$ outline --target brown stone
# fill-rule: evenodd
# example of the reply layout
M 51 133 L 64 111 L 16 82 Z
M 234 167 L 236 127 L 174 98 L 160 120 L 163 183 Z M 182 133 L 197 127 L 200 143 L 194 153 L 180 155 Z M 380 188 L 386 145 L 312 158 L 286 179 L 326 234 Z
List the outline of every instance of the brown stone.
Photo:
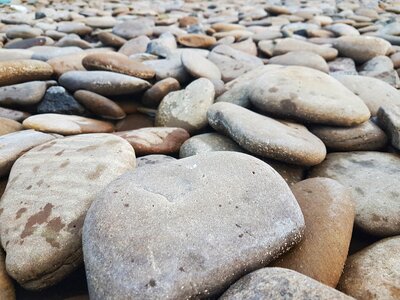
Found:
M 208 36 L 203 34 L 188 34 L 177 37 L 177 40 L 179 43 L 187 47 L 200 48 L 208 48 L 212 46 L 216 43 L 216 39 L 213 37 Z
M 82 64 L 82 59 L 89 54 L 85 52 L 82 52 L 53 58 L 47 61 L 47 63 L 51 65 L 53 67 L 54 73 L 57 77 L 59 77 L 63 74 L 69 71 L 84 71 L 85 69 L 83 65 Z
M 18 122 L 11 119 L 0 117 L 0 136 L 3 135 L 21 130 L 23 129 L 22 125 Z
M 10 61 L 0 61 L 0 86 L 10 85 L 24 82 L 29 81 L 50 79 L 51 75 L 53 74 L 53 70 L 51 66 L 44 62 L 36 60 L 12 60 Z
M 118 131 L 125 131 L 138 129 L 146 127 L 153 127 L 154 125 L 154 119 L 144 114 L 140 113 L 133 113 L 135 114 L 130 114 L 126 116 L 127 117 L 120 121 L 115 125 L 115 130 Z
M 171 92 L 176 91 L 180 89 L 180 83 L 174 78 L 167 78 L 158 82 L 145 92 L 142 98 L 142 103 L 147 106 L 153 107 L 157 107 L 165 96 Z
M 11 109 L 4 108 L 0 107 L 0 117 L 9 119 L 21 122 L 22 121 L 30 116 L 30 114 L 26 112 L 19 111 Z

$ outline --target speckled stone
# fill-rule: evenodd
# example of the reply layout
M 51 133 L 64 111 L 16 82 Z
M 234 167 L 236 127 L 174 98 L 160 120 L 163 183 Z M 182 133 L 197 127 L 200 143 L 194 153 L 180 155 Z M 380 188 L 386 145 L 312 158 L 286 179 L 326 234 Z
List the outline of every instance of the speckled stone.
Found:
M 35 60 L 11 60 L 9 61 L 0 61 L 0 86 L 10 85 L 24 82 L 29 81 L 50 79 L 51 75 L 53 74 L 53 70 L 51 66 L 47 63 Z

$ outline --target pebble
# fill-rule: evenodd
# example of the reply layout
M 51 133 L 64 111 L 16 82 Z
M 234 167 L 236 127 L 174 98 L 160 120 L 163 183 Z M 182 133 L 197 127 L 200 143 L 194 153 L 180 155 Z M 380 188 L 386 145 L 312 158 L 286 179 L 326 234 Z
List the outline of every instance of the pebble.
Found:
M 0 107 L 0 117 L 1 117 L 21 122 L 25 119 L 31 115 L 29 113 L 16 110 L 9 109 Z
M 37 112 L 41 114 L 50 113 L 55 113 L 69 115 L 80 115 L 84 114 L 85 110 L 81 104 L 75 100 L 73 96 L 66 91 L 63 87 L 59 86 L 51 86 L 46 92 L 43 99 L 40 103 L 37 108 Z
M 378 122 L 381 127 L 386 131 L 390 139 L 392 146 L 400 150 L 400 106 L 395 106 L 393 105 L 391 106 L 384 105 L 379 108 L 377 115 Z
M 147 106 L 152 107 L 157 107 L 165 96 L 172 92 L 179 90 L 181 88 L 180 84 L 176 79 L 172 78 L 166 78 L 164 79 L 159 81 L 147 90 L 144 93 L 142 99 L 142 103 Z
M 300 206 L 304 216 L 306 227 L 303 240 L 299 245 L 295 247 L 272 263 L 271 266 L 284 268 L 293 270 L 310 277 L 328 286 L 335 288 L 341 276 L 347 256 L 352 234 L 354 218 L 355 214 L 353 201 L 349 190 L 336 181 L 328 178 L 311 178 L 294 184 L 291 188 Z
M 13 106 L 18 105 L 22 106 L 33 105 L 39 103 L 42 99 L 45 94 L 47 86 L 45 82 L 41 81 L 30 81 L 30 82 L 0 87 L 0 105 L 9 106 Z
M 15 290 L 13 282 L 11 278 L 8 274 L 6 269 L 5 260 L 5 254 L 3 250 L 1 250 L 0 253 L 0 298 L 3 299 L 12 300 L 16 299 Z
M 201 55 L 193 51 L 184 51 L 181 57 L 183 65 L 187 71 L 189 73 L 195 78 L 200 78 L 202 77 L 210 79 L 221 79 L 221 73 L 218 67 L 212 62 Z
M 117 24 L 113 27 L 112 32 L 113 33 L 123 38 L 128 39 L 132 39 L 142 35 L 146 35 L 148 36 L 152 34 L 153 32 L 154 25 L 154 21 L 153 21 L 149 19 L 142 19 L 144 18 L 137 20 L 130 20 Z
M 180 44 L 187 47 L 198 48 L 209 48 L 215 44 L 217 40 L 213 37 L 208 36 L 203 34 L 186 34 L 178 37 L 177 40 Z
M 105 134 L 94 134 L 90 135 L 80 135 L 55 140 L 34 148 L 16 161 L 10 174 L 8 187 L 4 193 L 0 205 L 2 213 L 0 219 L 3 225 L 0 229 L 2 244 L 7 254 L 6 261 L 6 267 L 9 274 L 23 286 L 28 289 L 37 290 L 53 285 L 64 278 L 82 263 L 81 238 L 81 231 L 86 213 L 97 192 L 120 175 L 134 168 L 136 161 L 134 152 L 129 144 L 123 139 L 113 135 Z
M 83 245 L 90 295 L 95 298 L 120 297 L 172 298 L 177 299 L 190 298 L 195 296 L 212 297 L 221 293 L 243 274 L 269 262 L 300 239 L 303 228 L 303 217 L 296 201 L 285 182 L 271 167 L 259 160 L 244 154 L 232 152 L 216 152 L 203 155 L 198 155 L 177 161 L 139 168 L 121 177 L 108 187 L 93 204 L 86 217 L 83 235 Z M 106 257 L 107 263 L 99 264 Z M 140 225 L 141 231 L 134 230 Z
M 45 80 L 49 79 L 53 73 L 52 67 L 47 63 L 35 60 L 11 60 L 7 61 L 0 61 L 0 86 L 5 86 L 30 81 L 41 80 Z
M 6 135 L 6 134 L 22 130 L 23 128 L 21 124 L 21 123 L 11 119 L 0 117 L 0 136 Z
M 356 205 L 356 213 L 355 224 L 369 234 L 386 237 L 400 234 L 400 190 L 398 185 L 396 184 L 398 179 L 397 175 L 400 167 L 400 157 L 396 154 L 366 151 L 360 152 L 330 153 L 324 162 L 311 170 L 310 177 L 326 177 L 334 179 L 338 181 L 346 187 L 351 188 L 352 196 Z
M 142 167 L 148 165 L 152 165 L 156 164 L 165 163 L 171 162 L 176 160 L 176 158 L 167 155 L 159 154 L 150 154 L 152 155 L 147 155 L 139 157 L 138 157 L 136 161 L 137 167 Z
M 150 127 L 127 131 L 121 131 L 114 133 L 128 141 L 134 149 L 137 156 L 156 154 L 173 154 L 178 152 L 182 144 L 190 137 L 188 132 L 181 128 L 157 127 Z
M 328 61 L 335 59 L 338 55 L 338 51 L 334 48 L 322 45 L 318 45 L 308 42 L 292 38 L 286 38 L 278 41 L 273 50 L 273 54 L 274 56 L 278 55 L 282 55 L 293 51 L 297 51 L 300 49 L 303 51 L 307 51 L 315 53 L 321 56 Z
M 325 73 L 329 73 L 329 67 L 325 60 L 319 55 L 313 52 L 307 51 L 295 51 L 293 52 L 289 52 L 283 55 L 279 55 L 272 57 L 269 61 L 270 64 L 287 65 L 302 66 L 312 68 L 321 71 Z

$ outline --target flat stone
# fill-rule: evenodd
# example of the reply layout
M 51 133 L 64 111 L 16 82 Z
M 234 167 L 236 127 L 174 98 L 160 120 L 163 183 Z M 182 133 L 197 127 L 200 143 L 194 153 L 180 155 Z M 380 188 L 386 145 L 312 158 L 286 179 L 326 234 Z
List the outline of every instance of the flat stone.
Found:
M 115 102 L 105 97 L 95 93 L 88 91 L 83 90 L 79 90 L 74 93 L 74 97 L 77 101 L 94 114 L 106 119 L 117 120 L 122 119 L 126 117 L 126 115 L 122 108 Z
M 324 162 L 312 169 L 308 176 L 313 177 L 327 177 L 337 180 L 345 186 L 351 188 L 352 196 L 356 204 L 356 215 L 355 224 L 369 234 L 380 236 L 398 235 L 400 231 L 400 189 L 397 183 L 398 179 L 398 171 L 400 167 L 400 159 L 398 155 L 389 153 L 363 151 L 361 152 L 330 153 Z
M 222 151 L 227 151 L 244 152 L 244 150 L 237 144 L 229 138 L 225 136 L 218 133 L 212 132 L 214 133 L 208 133 L 196 135 L 190 138 L 182 144 L 181 149 L 180 147 L 179 157 L 183 158 L 195 155 L 209 152 Z
M 126 39 L 130 39 L 135 38 L 142 35 L 146 35 L 149 36 L 153 34 L 154 21 L 149 19 L 139 18 L 141 19 L 135 20 L 129 20 L 122 23 L 120 23 L 114 26 L 112 32 L 113 33 L 121 37 Z
M 12 60 L 10 61 L 0 61 L 0 86 L 4 86 L 11 85 L 28 81 L 41 80 L 45 80 L 49 79 L 53 73 L 52 67 L 47 63 L 35 60 Z
M 375 37 L 365 36 L 343 36 L 334 41 L 333 45 L 339 52 L 341 56 L 348 57 L 352 59 L 357 63 L 363 63 L 377 56 L 382 55 L 386 55 L 391 46 L 391 44 L 383 39 Z
M 336 23 L 325 27 L 325 29 L 332 31 L 335 35 L 340 36 L 349 36 L 353 37 L 356 36 L 360 36 L 360 34 L 358 30 L 352 26 L 351 26 L 347 24 L 340 23 Z
M 31 115 L 29 113 L 16 110 L 9 109 L 0 107 L 0 117 L 10 119 L 16 121 L 21 122 L 25 119 Z
M 95 133 L 112 132 L 114 129 L 112 124 L 107 122 L 74 115 L 50 114 L 41 114 L 37 115 L 31 116 L 24 120 L 23 126 L 28 129 L 33 129 L 44 132 L 56 133 L 64 135 L 72 135 L 84 133 Z
M 400 246 L 400 237 L 396 237 L 388 238 L 381 240 L 362 250 L 350 256 L 346 263 L 345 269 L 341 278 L 338 288 L 345 293 L 357 299 L 364 299 L 368 300 L 377 299 L 383 299 L 394 300 L 399 298 L 400 275 L 397 267 L 399 264 L 398 250 Z
M 155 70 L 156 74 L 156 80 L 159 81 L 168 78 L 173 78 L 177 80 L 181 83 L 187 82 L 190 78 L 190 74 L 186 70 L 183 65 L 181 60 L 179 56 L 179 58 L 167 59 L 153 60 L 149 60 L 142 63 L 150 67 Z
M 141 35 L 135 38 L 131 39 L 124 44 L 119 50 L 119 53 L 129 56 L 133 54 L 142 53 L 146 52 L 147 46 L 150 41 L 150 39 L 146 36 Z
M 193 77 L 198 78 L 204 77 L 210 79 L 221 79 L 221 73 L 218 67 L 214 63 L 193 51 L 184 51 L 181 58 L 183 65 L 185 68 Z
M 31 59 L 33 52 L 29 50 L 23 49 L 8 49 L 0 48 L 0 62 L 3 61 L 15 60 L 26 59 Z
M 55 136 L 48 134 L 43 133 L 32 130 L 24 130 L 0 136 L 0 177 L 7 176 L 12 166 L 17 159 L 26 152 L 35 147 L 51 140 L 55 139 Z
M 399 76 L 394 68 L 392 60 L 386 56 L 376 56 L 365 63 L 365 64 L 361 66 L 359 74 L 362 75 L 372 77 L 383 81 L 387 83 L 396 88 L 400 88 L 400 80 Z
M 207 109 L 213 104 L 215 92 L 213 84 L 207 78 L 201 78 L 194 81 L 186 87 L 186 89 L 169 93 L 161 102 L 158 109 L 155 121 L 156 126 L 179 127 L 184 129 L 191 133 L 198 131 L 208 125 L 207 116 Z
M 0 117 L 0 136 L 10 133 L 22 130 L 23 128 L 21 124 L 21 123 L 11 119 Z
M 146 53 L 147 53 L 161 57 L 166 57 L 170 56 L 173 51 L 177 49 L 177 45 L 175 37 L 171 32 L 166 32 L 162 34 L 161 34 L 159 38 L 151 40 L 148 44 L 147 46 Z
M 354 299 L 307 276 L 305 276 L 295 271 L 281 268 L 271 268 L 269 267 L 258 270 L 247 275 L 242 278 L 228 289 L 219 299 L 224 300 L 257 299 L 263 300 L 272 299 L 284 299 L 289 296 L 289 299 L 306 300 L 311 299 L 326 299 L 347 300 Z
M 135 130 L 127 131 L 121 131 L 114 133 L 123 138 L 129 142 L 134 149 L 137 156 L 147 155 L 152 154 L 171 154 L 179 152 L 181 145 L 190 137 L 187 131 L 181 128 L 155 127 L 149 127 Z
M 125 39 L 118 36 L 110 32 L 102 31 L 104 32 L 100 32 L 97 36 L 102 43 L 106 46 L 109 46 L 119 48 L 123 46 L 127 41 Z
M 368 120 L 370 116 L 369 110 L 362 100 L 345 87 L 339 82 L 330 76 L 322 72 L 305 67 L 295 66 L 287 66 L 268 71 L 264 74 L 254 83 L 250 98 L 251 103 L 265 113 L 269 113 L 286 118 L 291 118 L 305 122 L 309 122 L 321 124 L 341 126 L 352 126 L 360 124 Z M 317 85 L 319 90 L 314 89 Z
M 32 59 L 44 61 L 48 61 L 49 60 L 57 57 L 75 54 L 79 53 L 83 51 L 81 48 L 74 46 L 65 47 L 45 46 L 37 46 L 35 47 L 31 47 L 30 50 L 34 52 L 32 56 Z
M 37 112 L 41 114 L 48 113 L 55 113 L 69 115 L 80 115 L 84 114 L 85 110 L 81 104 L 75 100 L 73 96 L 68 93 L 63 87 L 59 86 L 52 86 L 47 90 L 43 99 L 37 107 Z
M 177 38 L 177 41 L 182 45 L 187 47 L 198 48 L 209 48 L 214 45 L 216 41 L 215 37 L 208 36 L 203 34 L 185 34 L 187 35 L 182 35 Z
M 176 158 L 167 155 L 159 154 L 153 154 L 149 155 L 143 156 L 137 158 L 136 163 L 137 163 L 137 167 L 142 167 L 148 165 L 152 165 L 156 164 L 165 163 L 171 162 L 176 160 Z
M 112 28 L 115 24 L 116 26 L 117 21 L 116 19 L 110 16 L 103 16 L 99 17 L 93 16 L 95 17 L 88 17 L 84 19 L 84 23 L 88 26 L 92 27 L 93 28 L 102 28 L 100 29 Z
M 20 40 L 16 40 L 8 42 L 4 47 L 6 49 L 26 49 L 35 46 L 40 46 L 45 44 L 46 42 L 46 38 L 40 37 L 36 37 L 32 38 L 24 39 Z
M 46 91 L 47 86 L 45 82 L 41 81 L 34 81 L 18 84 L 8 86 L 0 87 L 0 105 L 9 106 L 17 105 L 21 106 L 32 105 L 39 103 L 42 99 Z
M 130 76 L 113 72 L 103 71 L 71 71 L 63 74 L 59 79 L 59 83 L 67 89 L 73 92 L 80 89 L 87 90 L 106 96 L 130 94 L 140 92 L 150 87 L 150 83 L 144 80 Z
M 329 67 L 325 60 L 319 55 L 313 52 L 307 51 L 295 51 L 293 52 L 289 52 L 283 55 L 276 56 L 272 57 L 269 61 L 270 64 L 287 65 L 302 66 L 311 68 L 327 73 L 329 72 Z
M 88 70 L 97 70 L 114 72 L 128 75 L 144 79 L 152 79 L 155 75 L 155 71 L 150 67 L 140 62 L 131 60 L 126 56 L 122 54 L 113 52 L 106 52 L 102 53 L 98 53 L 90 54 L 84 57 L 82 61 L 83 66 Z
M 138 129 L 148 127 L 154 127 L 154 119 L 151 117 L 147 115 L 140 113 L 132 113 L 127 115 L 124 119 L 120 120 L 115 126 L 115 130 L 118 131 L 125 131 Z
M 156 165 L 139 168 L 122 176 L 107 188 L 92 205 L 85 221 L 83 237 L 84 254 L 90 295 L 95 298 L 132 297 L 183 299 L 195 297 L 214 297 L 224 291 L 229 285 L 247 272 L 266 265 L 276 256 L 284 252 L 300 240 L 303 228 L 303 218 L 297 203 L 285 182 L 272 168 L 254 157 L 234 152 L 214 152 Z
M 322 141 L 308 131 L 304 126 L 294 123 L 279 121 L 263 116 L 241 107 L 230 103 L 221 102 L 213 105 L 208 111 L 208 116 L 209 124 L 216 130 L 223 134 L 228 136 L 242 147 L 251 153 L 262 157 L 274 159 L 288 163 L 309 166 L 321 163 L 324 159 L 326 154 L 326 150 Z
M 34 148 L 16 161 L 10 174 L 8 187 L 4 193 L 0 205 L 2 213 L 0 219 L 3 225 L 0 229 L 2 244 L 7 254 L 6 263 L 7 270 L 12 277 L 20 283 L 24 288 L 34 290 L 46 288 L 62 280 L 82 263 L 81 233 L 84 219 L 87 211 L 99 190 L 103 189 L 106 185 L 122 174 L 135 167 L 136 159 L 132 147 L 124 140 L 116 136 L 108 134 L 88 134 L 54 140 Z
M 357 126 L 351 127 L 316 126 L 311 127 L 310 131 L 322 140 L 327 148 L 332 151 L 369 151 L 383 149 L 387 144 L 388 140 L 386 134 L 373 122 L 370 120 Z
M 379 108 L 377 115 L 379 125 L 385 130 L 388 135 L 390 139 L 391 143 L 395 148 L 400 150 L 400 106 L 388 105 L 384 105 Z
M 85 51 L 82 52 L 74 54 L 59 56 L 48 60 L 47 63 L 53 67 L 54 73 L 57 78 L 61 76 L 63 74 L 70 71 L 85 71 L 85 69 L 82 63 L 83 58 L 89 54 Z
M 355 94 L 361 98 L 368 107 L 370 111 L 372 116 L 376 116 L 380 106 L 387 105 L 400 105 L 400 92 L 396 89 L 390 85 L 381 80 L 365 76 L 349 75 L 339 75 L 334 77 L 341 82 L 345 86 Z
M 143 95 L 142 100 L 141 100 L 144 105 L 151 107 L 157 107 L 165 96 L 169 94 L 171 92 L 179 90 L 181 87 L 179 83 L 176 79 L 172 78 L 165 78 L 167 79 L 160 80 L 147 90 L 145 92 Z
M 335 288 L 341 276 L 347 256 L 352 235 L 353 225 L 355 213 L 353 201 L 350 192 L 342 185 L 336 181 L 328 178 L 312 178 L 297 183 L 291 187 L 293 193 L 300 206 L 304 216 L 306 227 L 303 240 L 298 245 L 272 263 L 271 266 L 284 268 L 293 270 L 310 277 L 318 281 L 331 287 Z
M 20 38 L 24 39 L 33 38 L 39 36 L 43 34 L 42 30 L 38 28 L 34 28 L 28 25 L 16 25 L 18 26 L 13 26 L 6 31 L 6 34 L 7 38 L 11 39 Z
M 350 58 L 342 57 L 338 57 L 328 63 L 330 75 L 332 75 L 336 77 L 336 75 L 358 75 L 358 73 L 356 69 L 355 62 Z

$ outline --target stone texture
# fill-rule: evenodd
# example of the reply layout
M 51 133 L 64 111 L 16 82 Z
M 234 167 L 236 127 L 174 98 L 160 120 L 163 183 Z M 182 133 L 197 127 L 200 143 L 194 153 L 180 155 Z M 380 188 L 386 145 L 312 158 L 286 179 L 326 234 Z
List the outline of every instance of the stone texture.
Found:
M 201 55 L 193 51 L 184 51 L 181 56 L 182 62 L 185 68 L 193 77 L 198 78 L 202 77 L 210 79 L 221 79 L 221 73 L 218 67 L 212 62 Z
M 131 144 L 135 151 L 136 155 L 141 156 L 141 155 L 158 154 L 171 154 L 179 152 L 181 145 L 190 137 L 187 131 L 181 128 L 155 127 L 151 127 L 128 131 L 124 131 L 116 132 L 115 134 L 125 139 Z
M 148 155 L 142 156 L 137 158 L 136 163 L 137 163 L 137 167 L 142 167 L 148 165 L 152 165 L 156 164 L 165 163 L 171 162 L 176 160 L 176 158 L 169 156 L 161 154 L 150 154 L 152 155 Z
M 37 112 L 41 114 L 46 113 L 54 113 L 70 115 L 80 115 L 84 114 L 85 110 L 81 104 L 75 100 L 73 96 L 68 93 L 63 87 L 59 86 L 55 86 L 48 88 L 43 99 L 37 107 Z
M 11 119 L 0 117 L 0 136 L 10 133 L 22 130 L 23 128 L 21 124 L 21 123 Z
M 28 81 L 41 80 L 45 80 L 50 78 L 53 72 L 52 67 L 47 63 L 35 60 L 26 60 L 21 60 L 0 61 L 0 86 L 11 85 Z
M 99 191 L 118 176 L 135 167 L 135 155 L 131 146 L 124 140 L 116 136 L 107 134 L 94 134 L 92 135 L 81 135 L 55 140 L 34 148 L 16 161 L 10 174 L 8 187 L 3 195 L 0 207 L 1 211 L 0 222 L 1 243 L 7 253 L 6 262 L 7 272 L 25 288 L 35 290 L 51 286 L 61 280 L 82 263 L 81 232 L 86 212 Z
M 85 221 L 83 237 L 84 255 L 90 295 L 95 298 L 120 297 L 160 298 L 181 299 L 195 297 L 215 297 L 245 273 L 268 264 L 274 256 L 279 255 L 299 241 L 303 227 L 303 218 L 297 203 L 285 182 L 274 170 L 260 160 L 244 154 L 231 152 L 215 152 L 157 165 L 138 168 L 114 181 L 92 205 Z M 141 231 L 135 230 L 140 225 Z
M 22 106 L 38 104 L 42 99 L 46 91 L 47 86 L 45 82 L 41 81 L 34 81 L 18 84 L 8 86 L 0 87 L 0 105 L 9 106 L 18 105 Z
M 391 143 L 395 148 L 400 150 L 400 106 L 389 105 L 385 105 L 379 108 L 377 116 L 379 125 L 385 130 L 388 135 L 390 139 Z
M 153 21 L 149 19 L 145 19 L 141 18 L 142 19 L 134 20 L 130 20 L 117 24 L 113 27 L 112 33 L 113 33 L 121 37 L 126 39 L 130 39 L 135 38 L 142 35 L 147 35 L 149 36 L 153 34 L 154 21 Z
M 287 65 L 303 66 L 311 68 L 327 73 L 329 72 L 329 67 L 324 58 L 317 54 L 313 52 L 309 51 L 295 51 L 293 52 L 289 52 L 285 54 L 272 57 L 269 61 L 270 64 Z
M 318 164 L 324 160 L 326 153 L 325 147 L 321 140 L 312 134 L 303 126 L 298 124 L 280 121 L 275 120 L 271 118 L 257 114 L 239 106 L 229 103 L 220 102 L 211 106 L 208 112 L 208 116 L 209 124 L 216 130 L 223 134 L 227 135 L 242 147 L 253 154 L 268 158 L 274 159 L 288 163 L 308 166 Z
M 112 132 L 114 129 L 112 124 L 107 122 L 74 115 L 50 114 L 40 114 L 29 117 L 23 121 L 23 126 L 28 129 L 33 129 L 44 132 L 56 133 L 64 135 L 71 135 L 85 133 L 93 133 Z
M 353 201 L 349 190 L 336 181 L 328 178 L 312 178 L 297 183 L 291 187 L 292 191 L 296 198 L 304 215 L 306 227 L 304 237 L 300 243 L 285 254 L 272 263 L 271 266 L 285 268 L 293 270 L 303 274 L 331 287 L 335 288 L 341 276 L 348 253 L 352 232 L 355 213 Z
M 321 164 L 313 168 L 308 176 L 313 177 L 326 177 L 334 179 L 338 181 L 346 187 L 351 188 L 352 196 L 356 205 L 356 215 L 355 224 L 362 229 L 367 232 L 374 235 L 383 236 L 398 235 L 400 232 L 400 192 L 398 184 L 398 171 L 400 167 L 400 158 L 397 154 L 364 151 L 360 152 L 332 153 L 328 154 L 326 160 Z
M 399 263 L 398 250 L 400 246 L 400 238 L 398 236 L 381 240 L 362 250 L 350 256 L 347 261 L 345 269 L 338 287 L 342 291 L 355 298 L 368 300 L 377 299 L 385 299 L 392 300 L 399 299 L 400 293 L 399 288 L 400 284 Z

